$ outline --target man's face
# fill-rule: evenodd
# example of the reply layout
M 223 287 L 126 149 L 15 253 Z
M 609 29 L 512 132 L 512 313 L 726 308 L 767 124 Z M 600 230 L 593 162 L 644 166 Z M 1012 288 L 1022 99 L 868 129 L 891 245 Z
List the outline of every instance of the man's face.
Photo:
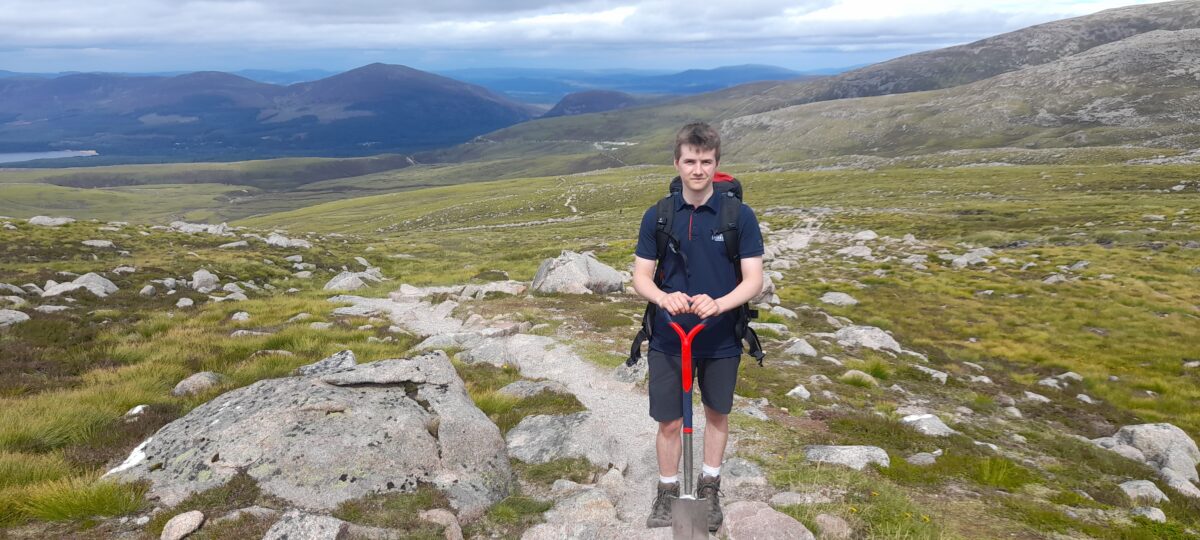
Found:
M 704 191 L 712 181 L 718 165 L 718 161 L 716 157 L 716 150 L 702 150 L 690 145 L 683 145 L 680 149 L 680 157 L 674 161 L 674 165 L 680 177 L 687 188 L 693 191 Z

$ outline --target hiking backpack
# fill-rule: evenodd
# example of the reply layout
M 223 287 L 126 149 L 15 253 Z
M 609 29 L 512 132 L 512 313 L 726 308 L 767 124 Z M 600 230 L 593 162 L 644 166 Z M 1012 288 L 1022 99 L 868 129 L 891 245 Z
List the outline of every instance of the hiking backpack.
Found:
M 739 252 L 740 238 L 737 223 L 742 204 L 742 186 L 737 179 L 725 173 L 717 172 L 713 178 L 714 197 L 723 197 L 718 216 L 719 230 L 715 232 L 723 236 L 727 256 L 733 264 L 737 283 L 742 281 Z M 656 266 L 654 272 L 654 283 L 661 288 L 664 277 L 660 270 L 664 259 L 669 251 L 680 255 L 686 268 L 687 258 L 679 248 L 678 242 L 671 234 L 675 210 L 672 204 L 674 194 L 682 192 L 682 179 L 677 176 L 670 183 L 669 194 L 656 203 Z M 756 333 L 749 325 L 751 319 L 757 318 L 758 312 L 747 303 L 736 308 L 735 335 L 739 343 L 745 341 L 748 354 L 755 358 L 761 367 L 765 356 Z M 642 344 L 650 339 L 653 333 L 653 322 L 657 315 L 658 306 L 652 302 L 648 302 L 642 318 L 642 327 L 634 338 L 626 365 L 632 367 L 640 359 Z

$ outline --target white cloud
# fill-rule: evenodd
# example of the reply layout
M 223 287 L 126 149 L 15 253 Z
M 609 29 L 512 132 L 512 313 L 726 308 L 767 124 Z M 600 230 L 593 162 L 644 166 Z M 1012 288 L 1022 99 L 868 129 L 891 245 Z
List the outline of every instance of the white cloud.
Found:
M 628 52 L 651 55 L 658 49 L 693 45 L 703 50 L 785 51 L 910 50 L 965 42 L 1030 25 L 1140 1 L 1002 0 L 975 2 L 943 0 L 748 0 L 713 2 L 670 0 L 439 0 L 434 2 L 407 0 L 122 0 L 95 2 L 79 0 L 6 0 L 0 15 L 0 48 L 10 53 L 0 55 L 0 62 L 20 56 L 12 51 L 93 49 L 141 51 L 187 49 L 201 55 L 204 49 L 268 49 L 278 52 L 423 50 L 505 52 L 514 55 L 546 55 L 561 51 Z

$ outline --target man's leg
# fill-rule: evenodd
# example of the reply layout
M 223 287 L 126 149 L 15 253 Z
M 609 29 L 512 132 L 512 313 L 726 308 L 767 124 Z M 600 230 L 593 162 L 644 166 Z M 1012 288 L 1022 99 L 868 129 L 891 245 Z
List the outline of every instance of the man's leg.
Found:
M 704 408 L 706 423 L 703 435 L 704 453 L 703 464 L 718 470 L 722 464 L 729 433 L 728 414 L 723 414 L 706 405 Z M 662 461 L 660 456 L 660 469 Z M 660 441 L 661 439 L 661 427 L 660 429 Z
M 671 527 L 670 502 L 680 495 L 680 483 L 678 477 L 679 460 L 683 451 L 680 436 L 683 421 L 682 414 L 680 379 L 680 361 L 678 357 L 671 357 L 651 349 L 648 354 L 649 371 L 648 386 L 650 414 L 658 423 L 655 445 L 660 478 L 656 479 L 656 491 L 650 514 L 647 520 L 647 527 Z
M 722 464 L 729 433 L 728 416 L 731 410 L 740 357 L 730 357 L 707 360 L 700 363 L 700 386 L 706 421 L 704 432 L 704 456 L 702 470 L 697 482 L 697 497 L 709 500 L 708 525 L 709 531 L 716 532 L 724 519 L 720 504 L 720 468 Z
M 659 472 L 661 477 L 673 477 L 677 475 L 682 451 L 681 430 L 683 419 L 679 418 L 675 420 L 666 422 L 659 422 L 659 426 L 656 439 L 656 450 Z M 707 447 L 707 437 L 705 443 Z

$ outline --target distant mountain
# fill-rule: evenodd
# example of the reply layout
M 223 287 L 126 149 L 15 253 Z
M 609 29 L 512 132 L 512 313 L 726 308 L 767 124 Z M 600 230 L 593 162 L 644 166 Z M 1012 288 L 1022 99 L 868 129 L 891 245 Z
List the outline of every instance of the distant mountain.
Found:
M 642 101 L 635 96 L 622 92 L 603 90 L 595 90 L 575 93 L 567 95 L 557 104 L 541 117 L 548 118 L 560 116 L 567 116 L 623 109 L 637 104 Z
M 789 80 L 804 77 L 813 78 L 813 74 L 794 71 L 774 66 L 744 65 L 674 72 L 643 70 L 578 70 L 514 68 L 510 69 L 476 69 L 445 71 L 444 75 L 481 85 L 521 101 L 540 104 L 553 104 L 572 93 L 593 90 L 609 90 L 629 93 L 671 95 L 691 95 L 730 87 L 749 82 L 769 80 Z
M 348 155 L 392 151 L 403 152 L 449 145 L 535 117 L 539 111 L 476 86 L 402 66 L 374 64 L 323 79 L 284 87 L 219 72 L 200 72 L 172 77 L 78 74 L 48 79 L 0 78 L 0 151 L 39 150 L 65 148 L 98 150 L 104 155 L 176 156 L 180 159 L 221 159 L 285 155 Z
M 281 71 L 248 69 L 231 72 L 232 74 L 260 82 L 278 85 L 286 85 L 317 80 L 335 75 L 336 72 L 324 70 L 314 69 L 290 71 Z
M 673 74 L 649 77 L 625 86 L 620 89 L 629 92 L 684 94 L 695 94 L 718 90 L 745 83 L 761 81 L 779 81 L 803 78 L 810 79 L 814 76 L 774 66 L 760 65 L 741 65 L 715 68 L 706 70 L 694 69 Z

